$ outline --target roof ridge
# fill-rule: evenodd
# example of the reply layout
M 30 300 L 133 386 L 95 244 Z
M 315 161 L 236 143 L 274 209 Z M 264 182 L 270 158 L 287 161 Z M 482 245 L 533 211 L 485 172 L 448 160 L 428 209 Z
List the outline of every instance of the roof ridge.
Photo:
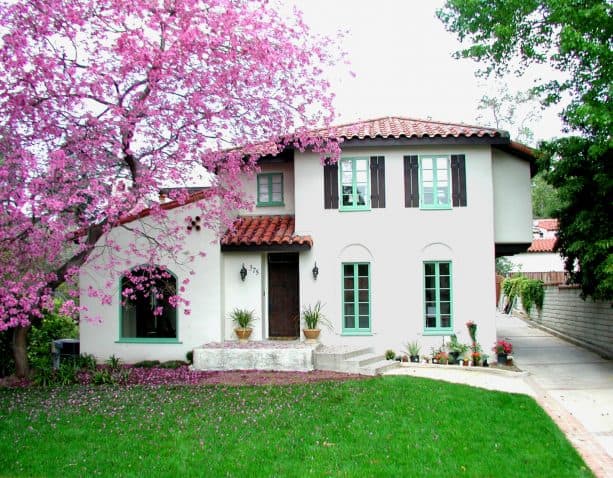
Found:
M 499 132 L 508 132 L 507 130 L 474 124 L 462 123 L 446 121 L 404 116 L 397 116 L 387 115 L 374 118 L 364 119 L 331 125 L 326 128 L 322 128 L 319 130 L 323 130 L 335 128 L 340 128 L 368 123 L 385 120 L 394 120 L 409 121 L 433 124 L 464 127 L 483 129 Z

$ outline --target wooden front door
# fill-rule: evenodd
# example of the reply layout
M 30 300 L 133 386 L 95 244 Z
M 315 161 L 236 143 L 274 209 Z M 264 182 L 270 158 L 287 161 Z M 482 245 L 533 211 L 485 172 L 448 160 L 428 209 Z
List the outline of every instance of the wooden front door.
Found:
M 268 257 L 268 306 L 269 338 L 299 338 L 300 325 L 299 320 L 299 282 L 298 253 L 270 253 Z

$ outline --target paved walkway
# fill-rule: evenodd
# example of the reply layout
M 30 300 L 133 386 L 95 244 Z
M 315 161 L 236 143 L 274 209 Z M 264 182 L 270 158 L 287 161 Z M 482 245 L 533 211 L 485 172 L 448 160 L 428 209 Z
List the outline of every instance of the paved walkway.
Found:
M 518 367 L 529 374 L 524 380 L 535 392 L 535 399 L 555 421 L 582 455 L 598 477 L 613 477 L 613 363 L 609 360 L 603 359 L 596 354 L 567 342 L 531 325 L 529 321 L 498 313 L 496 318 L 497 322 L 498 338 L 509 338 L 513 344 L 513 356 Z
M 518 373 L 478 367 L 428 366 L 419 365 L 394 369 L 385 373 L 425 377 L 470 385 L 495 390 L 531 395 L 553 419 L 579 452 L 598 478 L 613 478 L 613 363 L 591 352 L 549 334 L 518 318 L 496 313 L 498 337 L 511 339 L 514 349 L 513 353 L 515 364 L 524 372 Z

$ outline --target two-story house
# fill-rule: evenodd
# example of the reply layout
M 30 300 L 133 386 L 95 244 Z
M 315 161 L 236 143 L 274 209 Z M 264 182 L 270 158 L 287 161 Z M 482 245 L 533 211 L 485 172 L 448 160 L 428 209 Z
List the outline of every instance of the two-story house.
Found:
M 236 340 L 228 314 L 236 307 L 254 309 L 258 318 L 251 340 L 300 338 L 300 309 L 320 301 L 333 328 L 323 330 L 319 341 L 325 344 L 369 345 L 380 351 L 387 349 L 401 350 L 407 341 L 419 340 L 425 353 L 455 332 L 467 343 L 466 321 L 478 323 L 478 338 L 486 352 L 495 339 L 494 257 L 526 250 L 532 239 L 530 184 L 533 157 L 530 148 L 511 141 L 507 132 L 487 128 L 393 117 L 389 117 L 331 128 L 320 133 L 342 139 L 342 158 L 334 165 L 323 165 L 317 153 L 287 149 L 279 155 L 260 159 L 261 172 L 244 182 L 245 193 L 254 199 L 255 209 L 239 214 L 235 227 L 216 242 L 213 233 L 204 228 L 187 238 L 186 248 L 194 253 L 196 273 L 183 293 L 190 301 L 191 315 L 165 305 L 163 316 L 153 317 L 150 304 L 121 305 L 122 280 L 108 304 L 89 298 L 86 289 L 106 283 L 103 271 L 86 264 L 81 273 L 82 304 L 88 307 L 90 315 L 103 318 L 102 322 L 86 321 L 81 323 L 81 350 L 103 359 L 113 354 L 127 361 L 184 358 L 185 352 L 207 342 Z M 184 280 L 182 266 L 170 258 L 165 265 L 173 275 L 161 280 L 176 288 Z M 192 203 L 169 209 L 167 215 L 181 219 L 197 215 Z M 132 239 L 128 230 L 112 230 L 115 241 L 128 244 Z M 105 261 L 104 253 L 91 260 Z M 154 219 L 146 216 L 137 220 L 146 222 Z

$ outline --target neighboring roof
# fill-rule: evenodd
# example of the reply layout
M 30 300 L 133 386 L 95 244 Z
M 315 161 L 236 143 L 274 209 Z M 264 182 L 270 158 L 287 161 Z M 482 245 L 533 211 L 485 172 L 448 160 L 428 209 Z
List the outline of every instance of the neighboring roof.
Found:
M 546 239 L 534 239 L 531 245 L 526 252 L 556 252 L 557 238 L 548 238 Z
M 535 226 L 539 228 L 544 229 L 548 231 L 558 231 L 559 229 L 559 223 L 558 219 L 541 219 L 535 221 Z
M 408 138 L 465 137 L 509 137 L 508 132 L 491 128 L 461 124 L 443 122 L 402 117 L 388 117 L 379 118 L 335 126 L 319 131 L 320 135 L 335 138 L 342 138 L 347 140 L 356 139 L 393 138 L 398 139 L 402 137 Z
M 314 243 L 310 235 L 295 235 L 295 219 L 293 215 L 268 215 L 266 216 L 241 216 L 235 221 L 233 229 L 227 231 L 221 239 L 222 250 L 243 249 L 247 248 L 255 250 L 254 247 L 260 250 L 278 246 L 290 249 L 310 249 Z

